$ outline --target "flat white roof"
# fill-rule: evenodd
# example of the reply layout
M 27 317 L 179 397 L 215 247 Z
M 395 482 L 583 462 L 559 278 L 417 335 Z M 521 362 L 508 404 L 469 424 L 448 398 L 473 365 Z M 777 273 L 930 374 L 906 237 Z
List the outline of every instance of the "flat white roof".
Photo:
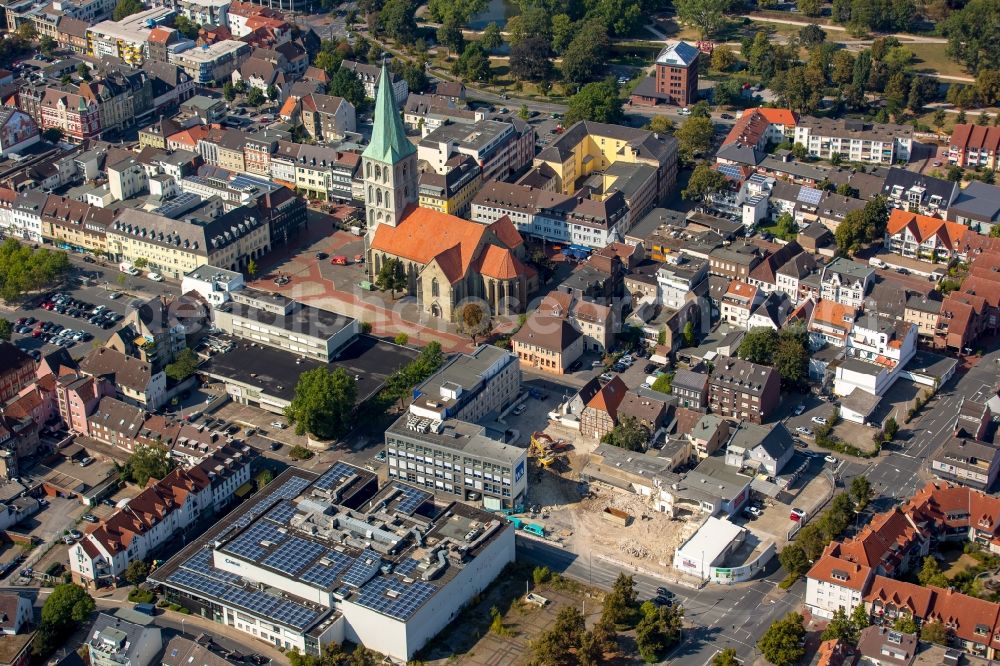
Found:
M 745 529 L 728 521 L 713 516 L 708 518 L 699 530 L 685 543 L 677 550 L 684 556 L 693 560 L 707 563 L 711 565 Z

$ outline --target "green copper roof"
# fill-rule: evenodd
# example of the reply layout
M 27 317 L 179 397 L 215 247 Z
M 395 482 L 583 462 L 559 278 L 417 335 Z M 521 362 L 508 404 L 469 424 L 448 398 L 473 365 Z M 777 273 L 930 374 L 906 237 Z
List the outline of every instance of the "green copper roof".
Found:
M 394 164 L 415 152 L 416 148 L 406 137 L 399 112 L 395 103 L 391 76 L 383 62 L 376 98 L 373 134 L 370 143 L 363 153 L 363 157 L 386 163 Z

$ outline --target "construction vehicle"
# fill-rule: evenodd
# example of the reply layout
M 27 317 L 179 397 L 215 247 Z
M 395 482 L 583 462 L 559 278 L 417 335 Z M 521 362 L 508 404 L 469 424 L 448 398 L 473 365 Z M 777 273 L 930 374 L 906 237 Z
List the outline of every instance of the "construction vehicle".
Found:
M 512 516 L 508 517 L 509 522 L 513 525 L 515 530 L 522 529 L 524 524 L 522 519 Z

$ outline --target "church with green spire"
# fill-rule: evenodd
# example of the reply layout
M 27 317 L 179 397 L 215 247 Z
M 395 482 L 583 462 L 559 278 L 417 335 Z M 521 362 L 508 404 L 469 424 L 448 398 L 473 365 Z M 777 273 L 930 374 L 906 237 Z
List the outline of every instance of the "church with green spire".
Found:
M 406 135 L 393 92 L 387 67 L 383 64 L 376 100 L 372 138 L 362 155 L 367 233 L 365 239 L 369 278 L 373 283 L 385 262 L 396 261 L 402 266 L 407 282 L 406 293 L 415 296 L 426 314 L 452 321 L 464 303 L 471 299 L 487 304 L 493 314 L 523 313 L 533 290 L 537 290 L 537 273 L 525 263 L 526 246 L 514 224 L 506 216 L 486 226 L 445 213 L 418 206 L 418 170 L 416 148 Z

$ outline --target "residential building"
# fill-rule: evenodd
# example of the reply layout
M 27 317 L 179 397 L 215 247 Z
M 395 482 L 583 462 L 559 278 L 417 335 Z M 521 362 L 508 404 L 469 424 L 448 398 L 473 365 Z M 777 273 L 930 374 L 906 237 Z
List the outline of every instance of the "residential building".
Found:
M 210 615 L 226 623 L 232 618 L 234 629 L 289 650 L 317 656 L 329 645 L 350 640 L 398 661 L 408 661 L 457 616 L 473 597 L 483 592 L 514 558 L 514 527 L 495 515 L 456 501 L 439 508 L 429 491 L 395 480 L 379 488 L 375 474 L 338 462 L 321 474 L 290 467 L 250 500 L 237 515 L 223 519 L 151 575 L 154 584 L 162 585 L 169 600 L 187 607 L 212 609 Z M 280 607 L 262 586 L 283 594 Z M 294 551 L 299 559 L 282 557 Z M 468 546 L 458 555 L 459 544 Z
M 385 67 L 380 68 L 375 65 L 370 65 L 344 59 L 341 66 L 355 74 L 362 83 L 365 89 L 365 96 L 372 99 L 377 99 L 377 92 L 384 73 L 391 82 L 392 96 L 394 106 L 402 106 L 406 101 L 409 94 L 409 88 L 405 78 Z
M 107 228 L 108 251 L 116 262 L 134 262 L 141 257 L 146 260 L 149 268 L 175 280 L 203 264 L 219 266 L 231 270 L 244 270 L 251 260 L 258 259 L 270 250 L 270 239 L 268 226 L 254 208 L 242 207 L 214 218 L 204 219 L 197 210 L 178 220 L 159 214 L 129 208 L 123 209 L 117 220 Z
M 892 165 L 896 163 L 909 161 L 914 129 L 907 125 L 873 123 L 848 119 L 838 119 L 801 116 L 794 130 L 794 142 L 804 145 L 810 155 L 824 159 L 830 159 L 835 155 L 846 161 Z
M 581 414 L 580 425 L 580 433 L 584 436 L 599 440 L 613 429 L 618 422 L 618 409 L 625 399 L 628 389 L 619 375 L 615 375 L 611 380 L 602 385 L 597 377 L 590 380 L 593 386 L 585 386 L 580 392 L 590 396 Z
M 857 648 L 860 655 L 862 664 L 873 666 L 911 666 L 915 660 L 918 648 L 917 634 L 898 632 L 889 627 L 872 625 L 862 630 L 859 635 Z
M 917 327 L 918 340 L 927 343 L 931 343 L 936 333 L 942 308 L 942 301 L 935 291 L 927 296 L 915 294 L 908 294 L 905 302 L 903 320 Z
M 736 145 L 763 151 L 771 144 L 778 144 L 794 136 L 794 131 L 798 121 L 797 115 L 790 109 L 761 107 L 744 109 L 723 141 L 723 146 Z
M 270 293 L 248 288 L 230 292 L 228 301 L 214 307 L 214 322 L 216 327 L 233 336 L 250 340 L 257 344 L 285 350 L 304 357 L 326 362 L 333 360 L 360 332 L 360 325 L 355 319 L 300 303 L 277 293 Z
M 657 292 L 657 299 L 660 304 L 670 309 L 679 310 L 689 299 L 691 294 L 708 276 L 709 261 L 705 259 L 690 257 L 683 255 L 671 255 L 666 262 L 662 264 L 656 272 Z
M 308 136 L 315 141 L 328 142 L 342 140 L 347 134 L 356 132 L 356 119 L 354 105 L 340 97 L 316 94 L 310 94 L 300 99 L 301 108 L 300 115 L 302 124 Z
M 229 28 L 228 12 L 232 0 L 172 0 L 171 4 L 176 11 L 197 25 L 201 26 L 206 25 Z
M 891 207 L 930 216 L 944 216 L 961 190 L 958 183 L 925 175 L 897 167 L 893 167 L 888 170 L 882 192 Z
M 764 426 L 752 423 L 741 422 L 726 444 L 726 465 L 755 474 L 764 474 L 769 477 L 776 477 L 791 459 L 795 448 L 791 435 L 782 422 L 769 426 Z
M 5 158 L 12 154 L 17 154 L 21 151 L 37 143 L 40 139 L 40 131 L 35 121 L 27 114 L 15 108 L 5 107 L 0 109 L 0 157 Z
M 727 357 L 719 361 L 709 379 L 709 405 L 712 412 L 718 415 L 757 424 L 764 423 L 780 401 L 780 378 L 775 369 L 739 359 Z
M 815 274 L 817 265 L 813 254 L 804 251 L 797 254 L 780 266 L 776 272 L 775 281 L 775 289 L 787 295 L 793 305 L 798 305 L 804 300 L 803 289 L 803 284 L 806 279 Z
M 150 34 L 157 26 L 169 23 L 176 12 L 167 7 L 153 7 L 133 14 L 119 21 L 106 20 L 96 24 L 91 24 L 87 31 L 87 53 L 97 58 L 108 56 L 117 58 L 134 67 L 141 66 L 146 56 L 146 47 Z
M 973 230 L 985 235 L 990 234 L 994 225 L 1000 224 L 1000 188 L 975 180 L 962 189 L 948 210 L 948 220 L 962 224 Z
M 30 598 L 15 592 L 5 592 L 0 594 L 0 627 L 1 641 L 7 637 L 17 635 L 32 624 L 34 619 L 33 606 Z
M 834 392 L 840 396 L 847 396 L 856 388 L 876 396 L 882 396 L 902 373 L 904 368 L 916 352 L 917 327 L 906 322 L 893 320 L 873 313 L 868 313 L 856 319 L 852 330 L 846 341 L 846 358 L 836 369 Z
M 233 74 L 250 54 L 253 48 L 245 42 L 226 39 L 211 44 L 189 49 L 172 54 L 169 61 L 183 69 L 192 79 L 196 85 L 209 85 L 215 82 L 230 80 Z
M 952 131 L 948 156 L 949 163 L 964 168 L 984 168 L 996 170 L 1000 167 L 998 156 L 1000 152 L 1000 128 L 973 124 L 956 124 Z
M 695 455 L 702 460 L 714 455 L 728 440 L 729 434 L 730 421 L 713 414 L 703 414 L 688 433 L 688 438 L 692 445 Z
M 561 317 L 541 315 L 536 312 L 530 315 L 523 325 L 511 339 L 513 352 L 517 354 L 523 366 L 556 374 L 565 374 L 568 369 L 584 352 L 584 337 L 571 323 Z
M 71 92 L 64 92 L 56 88 L 46 88 L 40 104 L 41 120 L 39 124 L 42 131 L 49 129 L 58 129 L 62 131 L 65 138 L 71 141 L 80 142 L 98 137 L 101 131 L 100 110 L 96 100 Z
M 966 255 L 964 239 L 967 233 L 973 233 L 965 225 L 897 209 L 892 209 L 886 228 L 886 247 L 893 252 L 902 256 L 936 263 L 940 261 L 947 263 L 953 259 L 964 259 Z
M 816 616 L 830 619 L 838 609 L 849 613 L 858 605 L 862 603 L 863 597 L 870 585 L 874 574 L 871 567 L 826 553 L 834 546 L 830 545 L 825 553 L 810 569 L 807 575 L 807 584 L 805 602 L 806 607 Z
M 507 179 L 528 165 L 532 152 L 525 149 L 523 144 L 535 144 L 535 132 L 531 126 L 519 127 L 514 121 L 480 120 L 471 125 L 459 124 L 446 124 L 432 131 L 421 140 L 417 147 L 418 160 L 425 162 L 437 173 L 442 175 L 448 172 L 447 163 L 456 155 L 465 155 L 472 158 L 479 166 L 484 181 Z
M 147 409 L 154 410 L 161 406 L 166 398 L 166 376 L 162 369 L 154 369 L 150 363 L 123 353 L 113 348 L 99 347 L 87 354 L 80 362 L 81 372 L 86 375 L 106 380 L 114 385 L 117 397 L 127 402 Z
M 250 480 L 250 466 L 255 455 L 253 449 L 244 445 L 226 445 L 190 469 L 176 468 L 160 480 L 149 486 L 69 548 L 69 561 L 74 580 L 82 585 L 99 587 L 117 580 L 124 572 L 129 562 L 135 559 L 147 559 L 161 547 L 189 527 L 218 513 L 231 502 L 238 488 Z
M 1000 470 L 1000 448 L 992 444 L 980 441 L 973 437 L 955 436 L 948 439 L 932 458 L 931 471 L 939 479 L 989 492 L 993 488 Z
M 678 406 L 699 410 L 706 408 L 708 401 L 708 388 L 709 374 L 693 371 L 683 368 L 676 369 L 671 384 L 671 395 L 678 397 Z
M 94 666 L 149 666 L 155 662 L 155 657 L 163 648 L 161 629 L 150 623 L 138 624 L 103 612 L 98 614 L 97 618 L 90 630 L 86 645 L 90 664 Z
M 820 300 L 813 309 L 807 328 L 810 335 L 810 346 L 814 351 L 828 344 L 838 347 L 846 347 L 847 340 L 851 333 L 857 313 L 857 308 L 828 300 Z
M 654 63 L 654 76 L 643 78 L 633 91 L 630 99 L 633 104 L 649 106 L 661 103 L 685 107 L 693 104 L 698 95 L 698 76 L 700 51 L 697 47 L 682 41 L 668 44 L 658 55 Z
M 210 305 L 215 307 L 229 300 L 231 293 L 243 289 L 245 284 L 243 274 L 238 272 L 223 269 L 208 265 L 203 265 L 184 275 L 181 285 L 181 292 L 185 294 L 193 292 Z
M 36 366 L 35 360 L 19 347 L 7 341 L 0 340 L 0 403 L 5 403 L 17 395 L 24 388 L 35 380 Z
M 822 299 L 857 308 L 862 307 L 867 293 L 873 281 L 875 269 L 858 263 L 844 257 L 838 257 L 826 265 L 821 269 L 820 278 L 821 286 L 820 295 Z
M 724 277 L 732 281 L 737 280 L 746 282 L 749 278 L 750 273 L 762 259 L 760 250 L 754 246 L 746 244 L 735 244 L 727 246 L 720 246 L 710 251 L 709 258 L 709 272 L 713 275 Z
M 746 328 L 752 312 L 764 300 L 764 296 L 760 289 L 740 281 L 732 281 L 729 286 L 721 301 L 720 311 L 722 320 L 730 323 L 739 328 Z
M 561 291 L 553 291 L 543 298 L 536 311 L 541 314 L 567 319 L 584 337 L 584 351 L 590 351 L 602 354 L 614 346 L 614 337 L 619 327 L 614 308 L 587 297 L 577 298 L 574 294 Z
M 422 171 L 418 177 L 419 206 L 455 216 L 465 216 L 470 212 L 472 198 L 479 190 L 483 182 L 481 172 L 477 162 L 471 156 L 459 154 L 452 157 L 445 164 L 446 171 L 443 175 L 435 171 Z

